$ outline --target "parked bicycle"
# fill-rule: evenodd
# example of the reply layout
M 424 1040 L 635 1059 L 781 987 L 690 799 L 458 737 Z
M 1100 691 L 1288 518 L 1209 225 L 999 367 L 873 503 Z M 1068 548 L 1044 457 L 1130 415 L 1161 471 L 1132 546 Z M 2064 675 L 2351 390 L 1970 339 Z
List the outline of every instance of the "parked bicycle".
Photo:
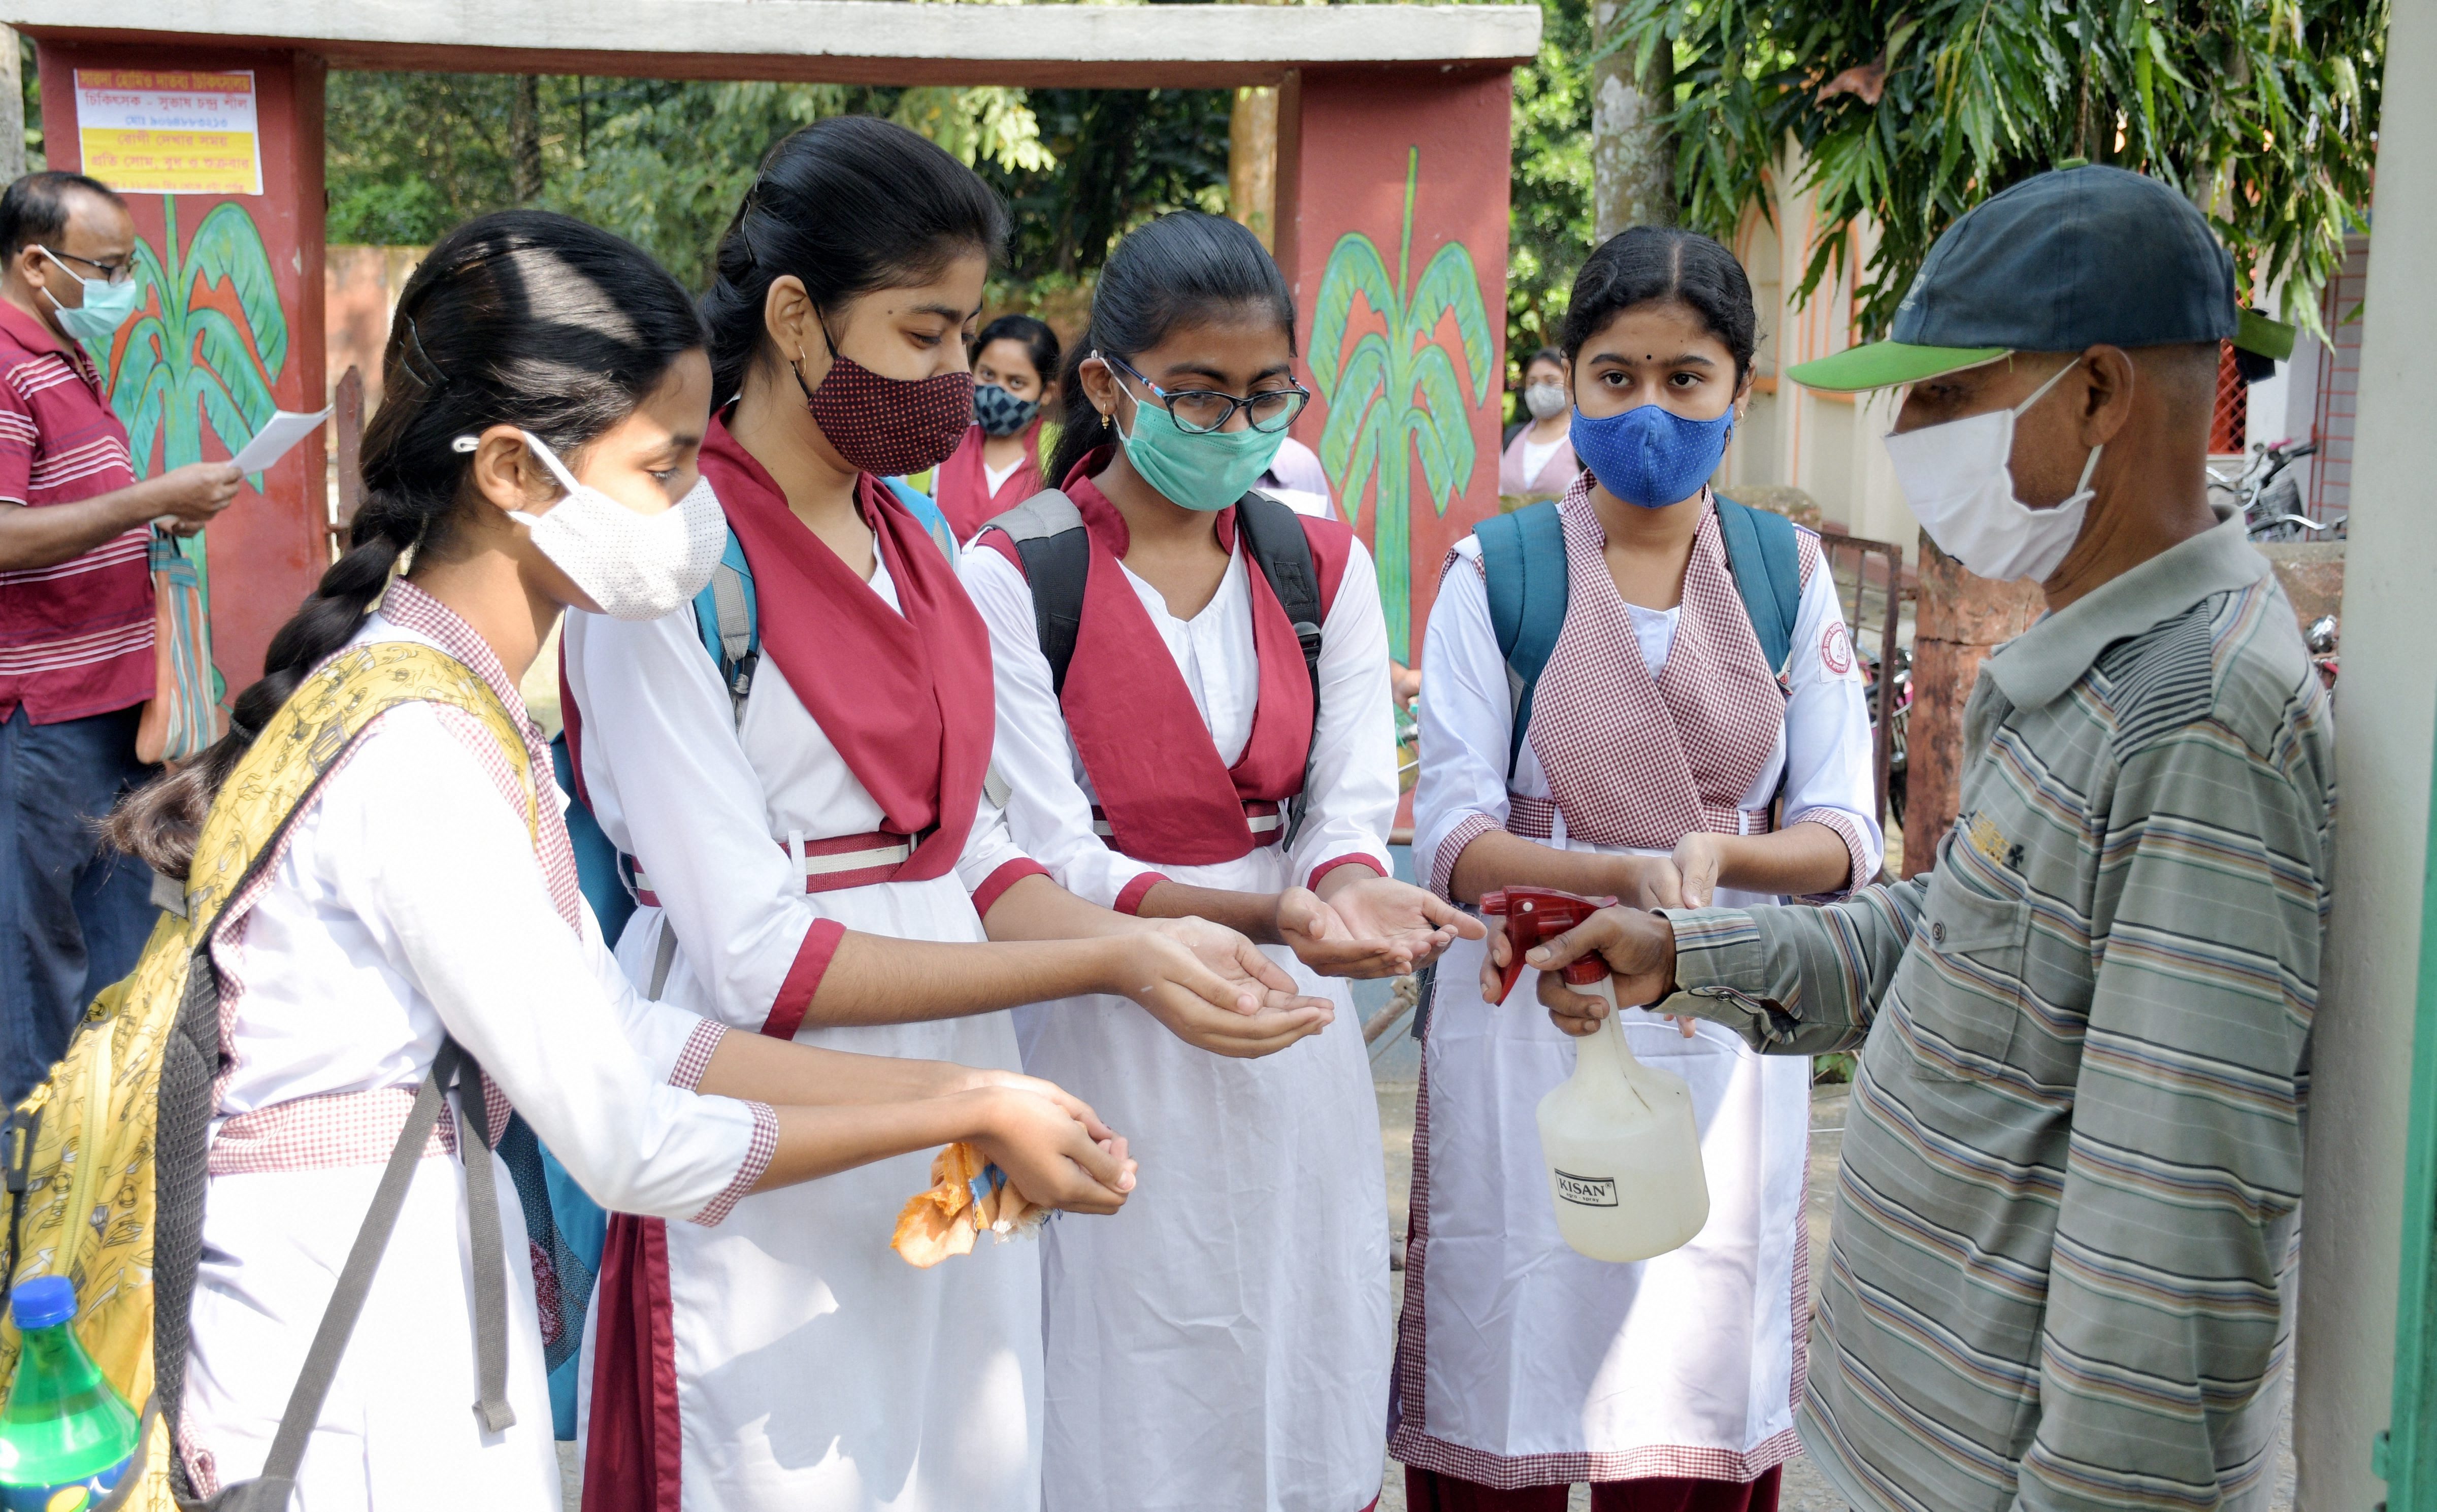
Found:
M 2341 515 L 2323 520 L 2303 513 L 2299 475 L 2291 470 L 2294 464 L 2320 451 L 2318 442 L 2256 444 L 2239 471 L 2231 477 L 2212 475 L 2210 489 L 2225 494 L 2245 517 L 2248 538 L 2263 542 L 2345 538 L 2347 516 Z
M 1913 699 L 1911 647 L 1899 644 L 1895 650 L 1888 707 L 1889 759 L 1887 783 L 1887 812 L 1898 825 L 1902 824 L 1907 791 L 1908 717 Z M 1877 654 L 1865 648 L 1860 653 L 1871 720 L 1875 725 L 1879 711 L 1878 683 L 1881 670 Z

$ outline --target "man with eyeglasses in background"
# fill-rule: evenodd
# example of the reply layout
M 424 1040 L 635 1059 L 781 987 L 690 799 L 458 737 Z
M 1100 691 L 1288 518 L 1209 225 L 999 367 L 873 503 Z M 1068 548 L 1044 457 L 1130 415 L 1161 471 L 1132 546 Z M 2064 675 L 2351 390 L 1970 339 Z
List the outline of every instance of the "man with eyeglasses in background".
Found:
M 154 605 L 148 558 L 151 524 L 191 536 L 235 499 L 241 476 L 232 463 L 197 463 L 137 482 L 124 427 L 111 409 L 96 361 L 146 295 L 133 274 L 134 225 L 121 199 L 101 184 L 78 174 L 45 170 L 17 179 L 0 199 L 0 1097 L 13 1104 L 48 1072 L 90 996 L 131 969 L 151 923 L 150 878 L 140 863 L 103 852 L 92 823 L 157 770 L 137 761 L 134 742 L 143 706 L 155 691 Z

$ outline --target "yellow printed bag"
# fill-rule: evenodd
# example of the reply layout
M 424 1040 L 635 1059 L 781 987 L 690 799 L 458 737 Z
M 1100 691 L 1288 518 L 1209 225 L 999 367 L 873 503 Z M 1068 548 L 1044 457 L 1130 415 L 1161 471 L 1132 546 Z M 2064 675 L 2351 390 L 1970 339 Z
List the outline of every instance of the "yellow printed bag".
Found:
M 95 1511 L 173 1512 L 189 1502 L 170 1447 L 187 1362 L 189 1309 L 200 1250 L 214 1081 L 222 1061 L 218 983 L 205 948 L 215 934 L 243 915 L 250 882 L 276 857 L 280 835 L 374 718 L 407 702 L 455 706 L 482 719 L 530 790 L 528 752 L 512 718 L 481 677 L 447 654 L 415 642 L 384 642 L 342 652 L 307 679 L 270 722 L 219 792 L 203 825 L 185 888 L 184 915 L 165 911 L 132 973 L 96 996 L 60 1064 L 8 1118 L 5 1134 L 7 1280 L 62 1275 L 75 1283 L 79 1308 L 76 1330 L 98 1367 L 144 1415 L 146 1471 L 127 1477 Z M 0 1378 L 13 1378 L 21 1340 L 12 1323 L 0 1319 Z

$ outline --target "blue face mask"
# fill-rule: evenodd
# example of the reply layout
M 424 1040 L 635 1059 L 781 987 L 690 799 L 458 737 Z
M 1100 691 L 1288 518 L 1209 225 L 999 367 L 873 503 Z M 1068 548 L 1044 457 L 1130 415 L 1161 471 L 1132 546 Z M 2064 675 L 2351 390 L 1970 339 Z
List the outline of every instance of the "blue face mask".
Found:
M 144 294 L 142 285 L 132 277 L 114 285 L 105 280 L 81 277 L 46 248 L 38 249 L 80 284 L 83 298 L 80 307 L 63 307 L 44 290 L 44 296 L 51 299 L 61 329 L 74 340 L 97 343 L 108 342 L 136 310 Z
M 1692 497 L 1717 469 L 1733 426 L 1733 408 L 1712 420 L 1688 419 L 1654 402 L 1597 420 L 1587 416 L 1576 406 L 1570 427 L 1570 444 L 1577 457 L 1602 486 L 1620 500 L 1643 508 L 1662 508 Z

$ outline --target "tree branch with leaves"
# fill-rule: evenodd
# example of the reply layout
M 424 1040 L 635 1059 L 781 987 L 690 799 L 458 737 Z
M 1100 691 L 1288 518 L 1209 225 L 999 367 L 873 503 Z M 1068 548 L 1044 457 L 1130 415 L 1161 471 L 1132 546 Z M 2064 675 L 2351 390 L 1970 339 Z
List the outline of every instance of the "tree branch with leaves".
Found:
M 1855 314 L 1865 335 L 1883 335 L 1933 241 L 1964 210 L 2024 178 L 2078 160 L 2134 168 L 2174 185 L 2200 206 L 2234 255 L 2249 301 L 2281 284 L 2283 316 L 2318 328 L 2314 293 L 2341 270 L 2347 233 L 2366 227 L 2389 0 L 1624 0 L 1618 42 L 1646 61 L 1668 47 L 1675 77 L 1676 180 L 1685 223 L 1727 240 L 1755 203 L 1766 214 L 1782 146 L 1790 140 L 1805 154 L 1801 188 L 1816 191 L 1819 233 L 1808 249 L 1799 294 L 1806 299 L 1858 251 L 1867 255 Z

